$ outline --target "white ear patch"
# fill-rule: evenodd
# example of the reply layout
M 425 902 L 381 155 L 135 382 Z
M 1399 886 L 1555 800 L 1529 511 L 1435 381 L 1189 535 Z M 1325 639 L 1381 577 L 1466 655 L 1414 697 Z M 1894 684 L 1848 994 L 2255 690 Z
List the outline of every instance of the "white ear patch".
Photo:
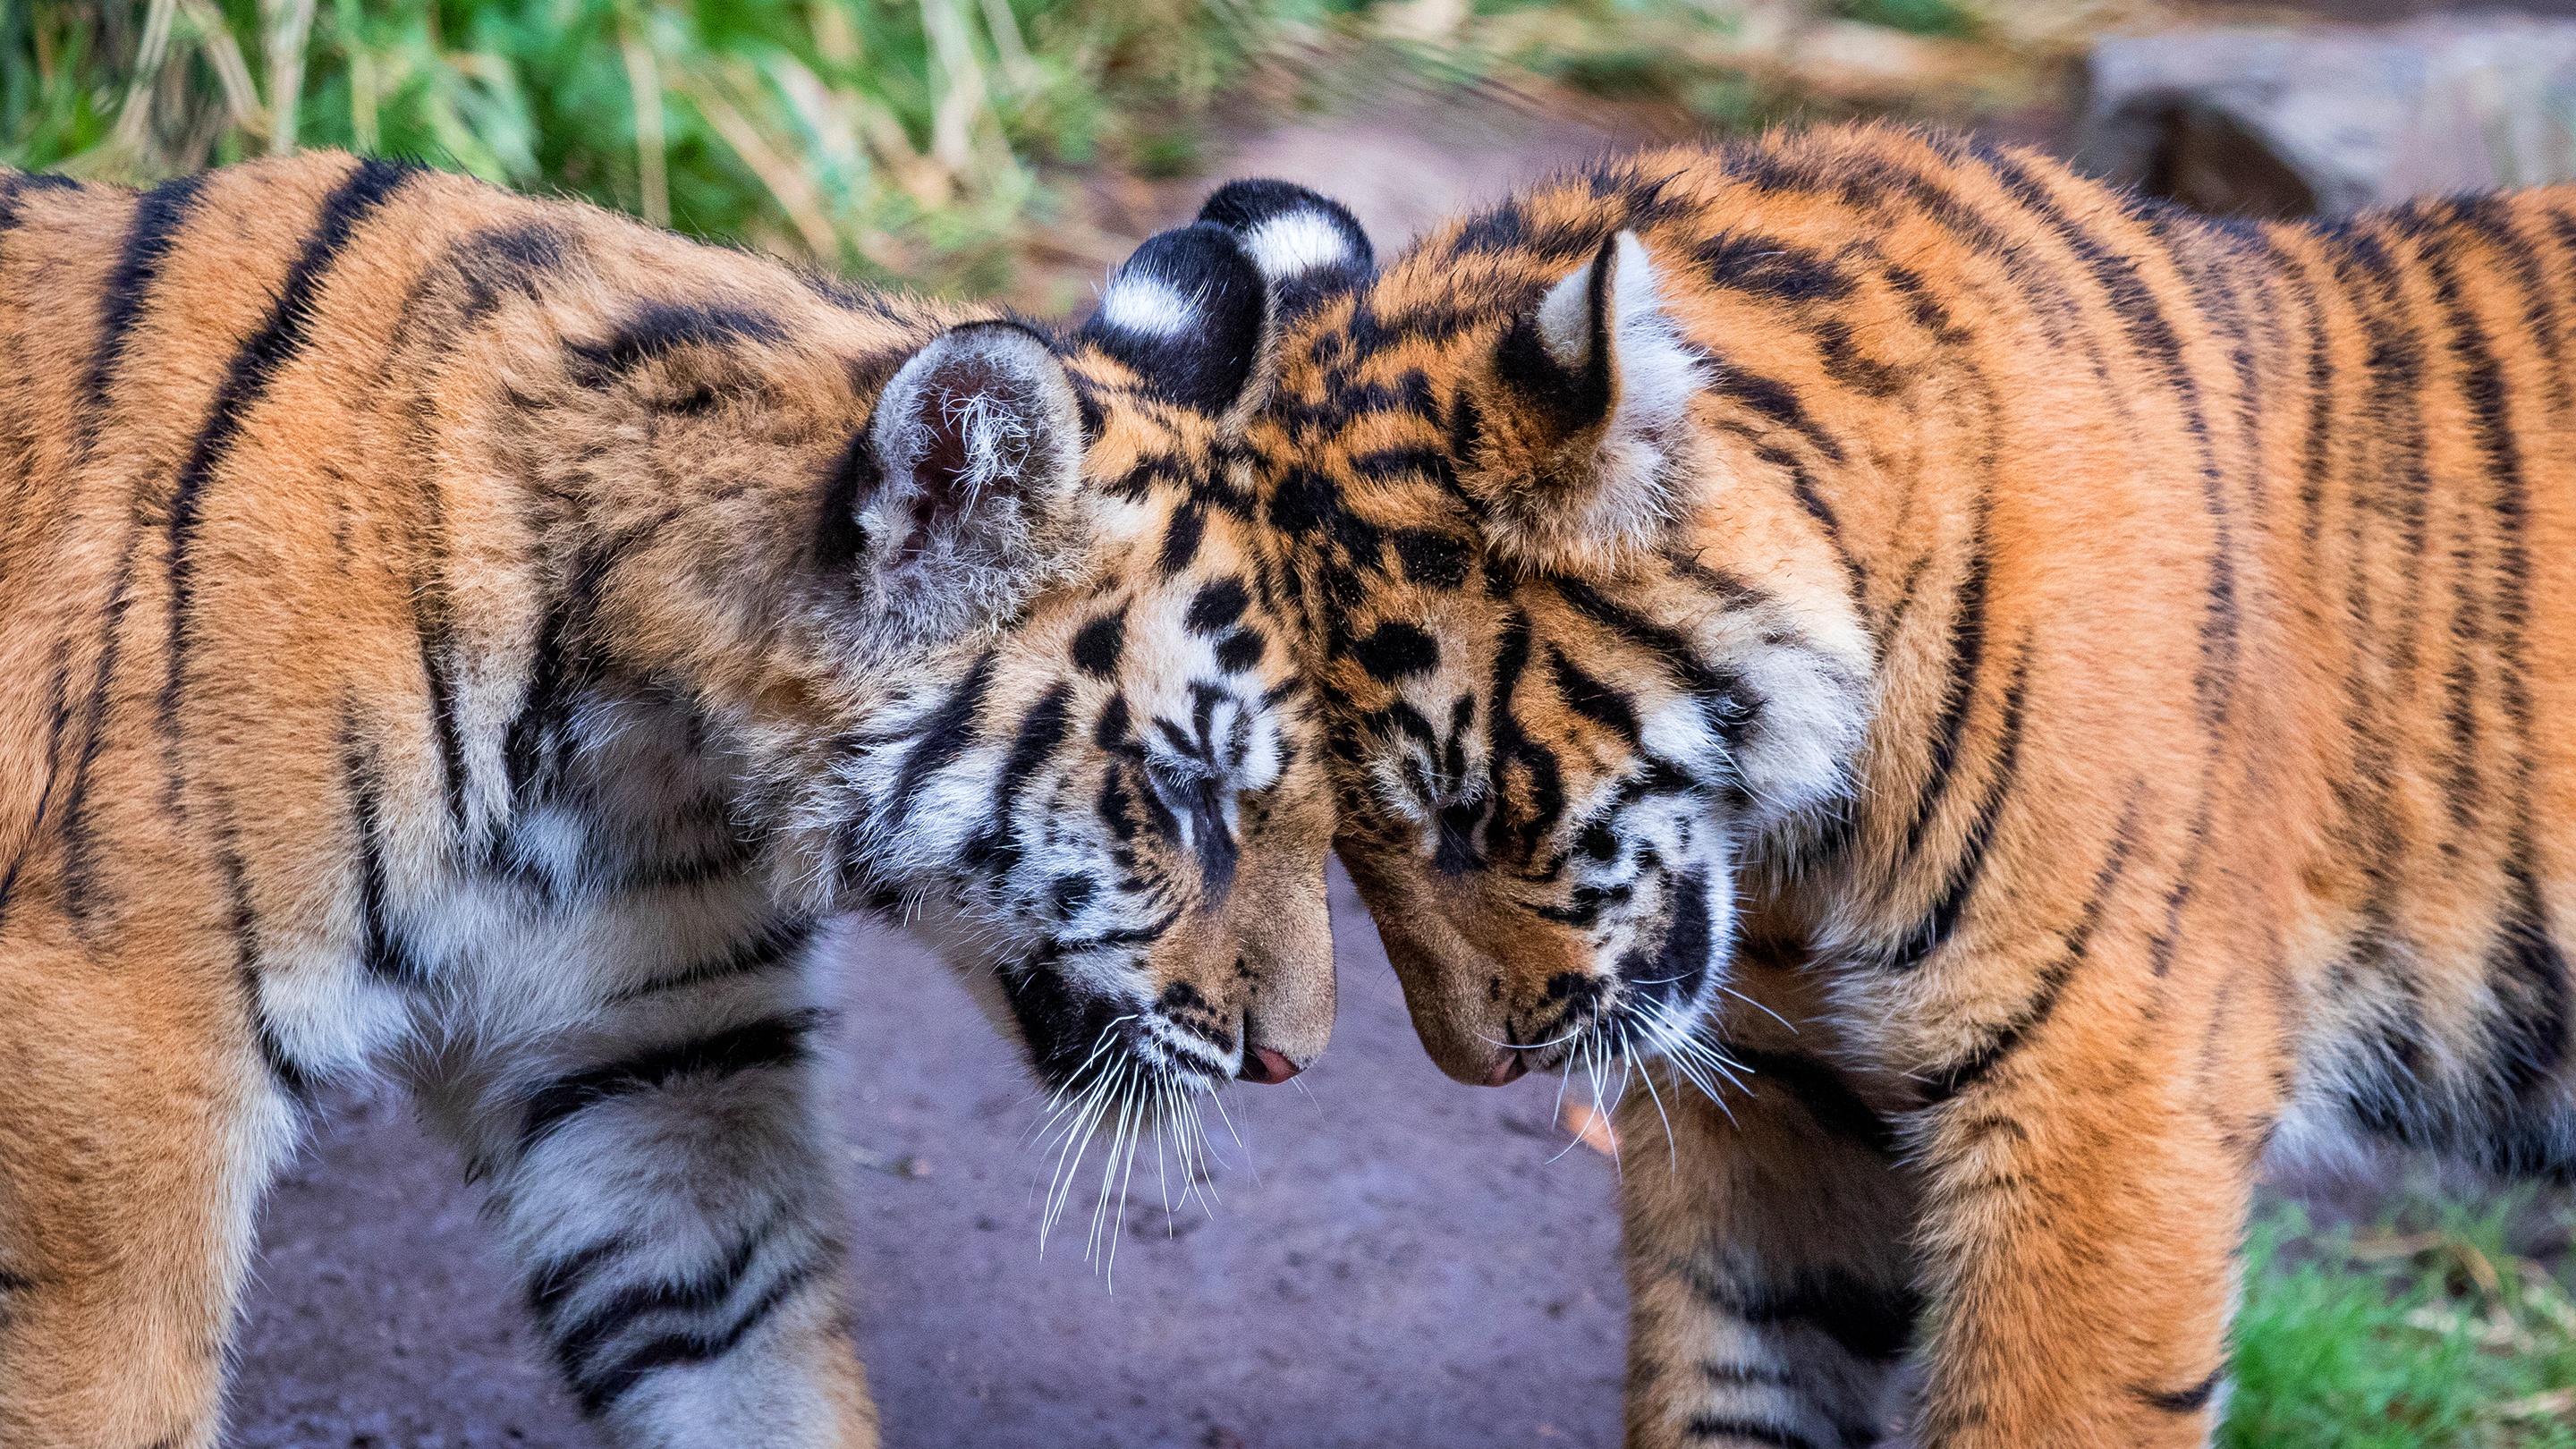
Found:
M 1584 267 L 1563 278 L 1544 295 L 1536 316 L 1541 339 L 1550 356 L 1561 366 L 1571 371 L 1583 368 L 1593 344 L 1590 297 L 1593 268 Z M 1626 268 L 1626 246 L 1632 243 L 1632 234 L 1621 233 L 1618 262 L 1621 269 Z
M 1633 231 L 1618 234 L 1612 283 L 1618 398 L 1611 424 L 1611 434 L 1663 434 L 1680 421 L 1691 398 L 1704 383 L 1701 357 L 1685 343 L 1663 309 L 1652 261 Z
M 1295 211 L 1272 218 L 1252 230 L 1242 241 L 1247 253 L 1265 277 L 1275 281 L 1302 275 L 1309 271 L 1355 262 L 1357 256 L 1339 227 L 1328 216 L 1316 211 Z
M 1566 441 L 1589 443 L 1579 452 L 1555 457 L 1556 485 L 1525 492 L 1504 488 L 1493 497 L 1490 535 L 1498 548 L 1540 567 L 1583 567 L 1607 561 L 1628 548 L 1647 546 L 1685 508 L 1686 466 L 1680 459 L 1690 402 L 1704 384 L 1704 358 L 1685 341 L 1664 308 L 1652 260 L 1635 233 L 1622 231 L 1605 251 L 1549 288 L 1530 317 L 1538 345 L 1572 390 L 1607 373 L 1607 411 L 1581 419 Z M 1607 338 L 1596 336 L 1597 322 L 1606 323 Z
M 1149 275 L 1130 272 L 1119 275 L 1104 292 L 1097 319 L 1101 325 L 1137 335 L 1158 338 L 1175 337 L 1190 329 L 1198 320 L 1198 308 L 1169 283 Z

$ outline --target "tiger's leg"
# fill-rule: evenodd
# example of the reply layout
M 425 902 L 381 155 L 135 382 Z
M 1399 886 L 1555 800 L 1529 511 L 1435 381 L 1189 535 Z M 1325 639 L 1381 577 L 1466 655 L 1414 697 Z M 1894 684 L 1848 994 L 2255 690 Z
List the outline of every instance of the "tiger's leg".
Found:
M 2095 1040 L 2085 1062 L 2015 1062 L 1920 1116 L 1908 1137 L 1924 1170 L 1923 1283 L 1930 1308 L 1919 1435 L 1925 1449 L 2026 1449 L 2035 1445 L 2197 1446 L 2208 1442 L 2221 1407 L 2226 1330 L 2235 1286 L 2235 1254 L 2249 1207 L 2252 1157 L 2269 1118 L 2219 1126 L 2169 1085 L 2190 1072 L 2156 1073 Z
M 243 990 L 229 962 L 193 967 L 166 953 L 95 953 L 70 944 L 68 928 L 49 942 L 21 916 L 0 944 L 0 1443 L 18 1449 L 212 1449 L 217 1440 L 225 1348 L 250 1254 L 258 1196 L 293 1140 L 296 1109 L 262 1061 Z
M 1626 1413 L 1630 1449 L 1780 1449 L 1842 1449 L 1876 1443 L 1896 1415 L 1895 1382 L 1913 1330 L 1915 1303 L 1909 1255 L 1911 1187 L 1892 1159 L 1887 1129 L 1812 1058 L 1736 1050 L 1746 1085 L 1720 1105 L 1656 1068 L 1656 1091 L 1632 1089 L 1619 1114 L 1627 1262 L 1632 1302 Z
M 421 1071 L 420 1093 L 432 1124 L 464 1147 L 470 1176 L 489 1185 L 490 1205 L 543 1341 L 580 1406 L 619 1445 L 677 1449 L 874 1449 L 878 1421 L 854 1347 L 843 1275 L 843 1206 L 813 1058 L 822 1013 L 808 1005 L 799 961 L 811 931 L 786 924 L 739 947 L 728 961 L 623 987 L 583 1026 L 528 1053 L 450 1052 Z

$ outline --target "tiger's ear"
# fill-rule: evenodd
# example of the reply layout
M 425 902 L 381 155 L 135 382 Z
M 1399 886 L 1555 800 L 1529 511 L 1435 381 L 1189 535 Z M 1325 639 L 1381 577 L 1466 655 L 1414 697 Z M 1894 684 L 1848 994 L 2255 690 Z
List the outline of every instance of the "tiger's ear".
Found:
M 1260 273 L 1229 231 L 1203 222 L 1160 233 L 1146 241 L 1112 273 L 1095 314 L 1077 331 L 1076 340 L 1093 345 L 1135 371 L 1149 390 L 1170 401 L 1213 414 L 1224 414 L 1257 399 L 1272 331 L 1269 296 Z
M 1363 227 L 1346 207 L 1303 186 L 1277 180 L 1253 179 L 1230 182 L 1211 195 L 1200 211 L 1198 220 L 1220 226 L 1232 233 L 1272 290 L 1281 322 L 1292 320 L 1334 295 L 1360 285 L 1373 271 L 1373 249 Z
M 1046 339 L 1014 323 L 962 324 L 931 341 L 894 373 L 853 453 L 852 508 L 858 568 L 866 571 L 883 631 L 901 646 L 943 642 L 997 626 L 1018 610 L 1078 547 L 1085 527 L 1076 502 L 1083 436 L 1075 394 Z
M 1605 561 L 1627 548 L 1647 544 L 1678 511 L 1676 455 L 1690 399 L 1702 384 L 1701 361 L 1663 311 L 1652 263 L 1634 232 L 1621 231 L 1603 244 L 1589 265 L 1564 277 L 1505 331 L 1495 354 L 1495 375 L 1508 456 L 1471 459 L 1461 478 L 1488 508 L 1487 536 L 1494 547 L 1535 568 L 1564 568 Z

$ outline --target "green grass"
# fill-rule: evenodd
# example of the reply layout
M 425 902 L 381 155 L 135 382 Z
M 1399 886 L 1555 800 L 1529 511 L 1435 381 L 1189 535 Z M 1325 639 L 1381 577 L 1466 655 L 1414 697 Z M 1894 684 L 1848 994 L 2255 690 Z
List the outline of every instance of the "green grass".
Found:
M 140 182 L 295 144 L 410 156 L 521 188 L 575 193 L 694 233 L 812 257 L 840 268 L 962 291 L 988 290 L 1005 280 L 1011 246 L 1050 218 L 1047 167 L 1163 162 L 1239 75 L 1272 47 L 1341 13 L 1334 0 L 547 0 L 0 0 L 0 163 Z
M 2507 1252 L 2508 1226 L 2529 1208 L 2524 1196 L 2513 1195 L 2482 1206 L 2434 1210 L 2422 1232 L 2312 1235 L 2295 1206 L 2261 1223 L 2250 1239 L 2245 1297 L 2235 1327 L 2234 1394 L 2220 1442 L 2229 1449 L 2533 1449 L 2576 1445 L 2576 1391 L 2576 1355 L 2576 1308 L 2565 1286 L 2542 1265 Z
M 1087 167 L 1158 177 L 1205 170 L 1214 133 L 1252 111 L 1492 83 L 1548 108 L 1547 91 L 1578 91 L 1724 131 L 1888 106 L 1838 95 L 1813 106 L 1802 76 L 1777 48 L 1746 47 L 1740 0 L 471 0 L 0 0 L 0 163 L 135 183 L 300 144 L 412 157 L 523 189 L 576 194 L 691 233 L 812 259 L 861 276 L 965 294 L 1005 289 L 1028 254 L 1089 256 L 1069 187 Z M 2056 0 L 1807 0 L 1804 10 L 1772 0 L 1767 13 L 1956 37 L 1981 32 L 1978 17 L 2014 6 L 2038 15 Z

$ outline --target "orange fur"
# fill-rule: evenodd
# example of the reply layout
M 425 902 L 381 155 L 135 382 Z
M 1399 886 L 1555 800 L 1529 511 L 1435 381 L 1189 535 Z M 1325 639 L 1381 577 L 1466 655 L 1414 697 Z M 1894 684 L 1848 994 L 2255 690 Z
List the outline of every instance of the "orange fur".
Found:
M 1084 983 L 1111 979 L 1202 1058 L 1311 1060 L 1332 1020 L 1318 756 L 1284 648 L 1229 667 L 1281 742 L 1275 775 L 1239 788 L 1209 761 L 1188 787 L 1223 800 L 1237 858 L 1147 812 L 1152 726 L 1216 683 L 1184 613 L 1252 568 L 1249 528 L 1224 507 L 1227 422 L 1156 398 L 1149 379 L 1094 348 L 977 332 L 1072 389 L 1054 415 L 1082 458 L 1068 499 L 1030 509 L 1029 567 L 987 580 L 1010 604 L 988 622 L 908 651 L 886 643 L 863 537 L 846 542 L 872 408 L 905 361 L 983 313 L 855 290 L 569 204 L 520 199 L 462 179 L 318 154 L 218 171 L 146 194 L 0 174 L 0 771 L 0 1440 L 15 1448 L 213 1444 L 225 1340 L 258 1198 L 317 1076 L 384 1068 L 410 1081 L 486 1182 L 572 1386 L 625 1442 L 873 1445 L 876 1419 L 848 1338 L 828 1163 L 801 1095 L 810 1012 L 777 964 L 804 951 L 821 910 L 904 906 L 948 927 L 952 957 L 1059 1086 L 1147 1044 L 1133 1010 L 1093 1036 Z M 604 1170 L 610 1129 L 689 1090 L 702 1104 L 632 1170 Z M 675 1182 L 579 1253 L 546 1236 L 661 1174 Z M 749 1333 L 767 1370 L 733 1381 L 721 1431 L 688 1398 Z M 722 1182 L 688 1183 L 684 1152 L 786 1165 L 745 1181 L 739 1229 Z M 1126 647 L 1083 657 L 1075 635 L 1105 615 L 1124 619 Z M 600 1264 L 672 1261 L 619 1296 Z M 743 1262 L 702 1290 L 682 1249 Z M 1061 855 L 1051 897 L 1015 882 Z M 1110 926 L 1132 905 L 1161 922 L 1120 937 Z
M 2576 1169 L 2566 947 L 2576 932 L 2576 741 L 2554 728 L 2576 705 L 2575 192 L 2428 202 L 2334 228 L 2208 222 L 2094 185 L 2037 156 L 1878 127 L 1636 155 L 1448 223 L 1292 333 L 1256 455 L 1341 773 L 1341 840 L 1434 1058 L 1462 1081 L 1644 1061 L 1620 1115 L 1634 1304 L 1628 1436 L 1634 1445 L 1865 1443 L 1904 1414 L 1927 1445 L 2200 1444 L 2211 1433 L 2248 1187 L 2262 1155 L 2364 1133 L 2452 1149 L 2510 1172 Z M 1601 384 L 1584 381 L 1580 297 L 1588 274 L 1602 332 L 1618 295 L 1646 293 L 1693 357 L 1686 411 L 1650 424 L 1652 467 L 1614 467 L 1607 444 L 1656 364 L 1623 332 Z M 1636 537 L 1567 522 L 1620 490 L 1663 520 Z M 1919 1404 L 1891 1401 L 1909 1339 L 1926 1369 Z M 1620 233 L 1633 233 L 1652 271 L 1621 270 Z

